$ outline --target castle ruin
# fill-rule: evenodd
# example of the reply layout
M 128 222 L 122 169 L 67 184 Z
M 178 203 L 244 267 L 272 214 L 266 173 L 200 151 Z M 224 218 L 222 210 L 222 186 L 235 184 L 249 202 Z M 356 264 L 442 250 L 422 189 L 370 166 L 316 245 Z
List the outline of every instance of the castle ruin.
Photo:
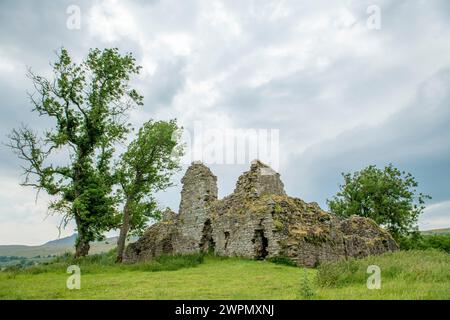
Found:
M 131 262 L 149 260 L 158 255 L 165 254 L 208 252 L 224 256 L 236 256 L 260 259 L 275 257 L 288 257 L 300 266 L 315 266 L 323 262 L 349 257 L 360 257 L 397 250 L 398 246 L 389 233 L 380 227 L 371 219 L 355 216 L 345 219 L 336 216 L 323 210 L 315 203 L 307 203 L 300 199 L 287 196 L 279 174 L 268 166 L 257 160 L 252 162 L 250 170 L 240 175 L 233 194 L 218 200 L 217 177 L 202 163 L 194 162 L 187 170 L 182 182 L 181 202 L 178 215 L 168 209 L 164 214 L 162 221 L 150 226 L 141 238 L 127 247 L 124 261 Z

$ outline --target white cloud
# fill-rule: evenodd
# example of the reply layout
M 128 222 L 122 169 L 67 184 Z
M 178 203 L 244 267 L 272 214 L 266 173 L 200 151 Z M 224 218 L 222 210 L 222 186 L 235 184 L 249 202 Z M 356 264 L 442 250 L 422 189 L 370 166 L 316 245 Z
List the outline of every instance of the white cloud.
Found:
M 47 210 L 49 198 L 43 193 L 36 199 L 36 191 L 30 188 L 20 186 L 15 178 L 7 175 L 2 171 L 2 178 L 0 182 L 0 244 L 18 244 L 39 245 L 58 237 L 59 231 L 57 227 L 61 221 L 61 217 L 57 215 L 47 215 Z M 66 229 L 61 231 L 61 237 L 73 234 L 73 224 L 69 224 Z
M 168 34 L 164 34 L 160 36 L 157 36 L 157 42 L 161 42 L 169 47 L 173 53 L 173 54 L 178 55 L 189 55 L 191 52 L 191 48 L 193 40 L 191 36 L 187 34 L 183 33 L 170 33 Z
M 45 220 L 36 220 L 31 223 L 10 221 L 4 222 L 0 224 L 0 245 L 41 245 L 51 240 L 73 235 L 73 230 L 65 229 L 60 234 L 56 227 L 56 223 L 55 219 L 47 219 Z
M 125 5 L 117 0 L 103 0 L 102 2 L 93 4 L 88 15 L 88 27 L 91 37 L 98 37 L 105 42 L 114 42 L 126 37 L 135 36 L 138 31 L 135 21 L 131 13 Z
M 203 19 L 208 22 L 209 26 L 217 28 L 219 30 L 223 31 L 222 36 L 229 36 L 233 37 L 238 36 L 242 33 L 241 27 L 238 21 L 231 11 L 229 10 L 225 4 L 227 2 L 220 1 L 214 0 L 216 1 L 203 1 L 203 9 L 200 16 L 200 19 Z
M 427 207 L 422 214 L 419 219 L 419 224 L 420 230 L 425 230 L 436 229 L 450 226 L 450 201 L 445 201 L 437 203 L 427 206 Z

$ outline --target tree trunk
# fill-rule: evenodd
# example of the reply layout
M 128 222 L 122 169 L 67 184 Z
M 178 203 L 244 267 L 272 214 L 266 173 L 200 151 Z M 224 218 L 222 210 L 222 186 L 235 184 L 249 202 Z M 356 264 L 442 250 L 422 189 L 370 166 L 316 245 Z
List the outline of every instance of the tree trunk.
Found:
M 78 258 L 87 256 L 90 248 L 89 240 L 86 239 L 84 230 L 82 224 L 83 226 L 82 220 L 79 213 L 77 209 L 74 209 L 74 215 L 78 234 L 75 247 L 75 258 Z M 82 178 L 82 172 L 79 163 L 81 163 L 85 153 L 82 149 L 80 151 L 78 163 L 75 167 L 75 174 L 74 183 L 78 185 Z M 75 199 L 79 198 L 81 193 L 78 186 L 75 190 Z
M 85 241 L 84 239 L 80 238 L 77 242 L 76 247 L 75 258 L 78 258 L 87 256 L 89 251 L 90 247 L 89 241 Z
M 90 247 L 89 240 L 86 240 L 82 226 L 81 220 L 79 216 L 76 211 L 75 216 L 75 220 L 77 228 L 78 233 L 75 248 L 75 258 L 78 258 L 87 256 L 90 249 Z
M 125 244 L 127 236 L 129 229 L 129 219 L 130 221 L 129 205 L 128 200 L 124 208 L 123 222 L 121 227 L 117 245 L 117 255 L 116 262 L 120 264 L 123 260 L 123 256 L 125 248 Z

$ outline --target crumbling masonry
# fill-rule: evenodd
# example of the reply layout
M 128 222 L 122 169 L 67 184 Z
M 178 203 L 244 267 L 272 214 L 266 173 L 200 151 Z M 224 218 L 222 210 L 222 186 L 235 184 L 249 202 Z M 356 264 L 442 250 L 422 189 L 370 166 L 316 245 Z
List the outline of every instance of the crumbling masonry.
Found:
M 239 256 L 257 259 L 262 259 L 279 256 L 288 257 L 301 266 L 315 266 L 322 262 L 336 260 L 347 257 L 359 257 L 397 250 L 398 246 L 388 232 L 376 225 L 373 220 L 355 216 L 343 219 L 324 211 L 315 203 L 306 203 L 300 199 L 287 196 L 278 173 L 259 161 L 253 161 L 250 170 L 241 175 L 232 194 L 222 199 L 218 200 L 217 177 L 202 163 L 192 163 L 182 180 L 181 202 L 178 214 L 168 210 L 161 221 L 151 226 L 138 241 L 128 246 L 125 255 L 125 261 L 131 262 L 147 260 L 162 254 L 202 252 L 209 252 L 225 256 Z

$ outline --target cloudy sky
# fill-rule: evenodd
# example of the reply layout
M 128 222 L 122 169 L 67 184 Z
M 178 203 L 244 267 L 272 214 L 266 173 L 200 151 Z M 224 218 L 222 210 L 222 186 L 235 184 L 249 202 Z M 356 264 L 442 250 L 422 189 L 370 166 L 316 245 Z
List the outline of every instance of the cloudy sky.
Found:
M 2 112 L 0 134 L 3 143 L 11 129 L 25 123 L 41 131 L 50 123 L 31 112 L 26 93 L 32 86 L 26 75 L 26 67 L 32 67 L 35 72 L 50 76 L 50 62 L 55 60 L 55 50 L 65 46 L 79 62 L 92 47 L 118 47 L 121 51 L 134 53 L 143 71 L 132 83 L 145 97 L 145 106 L 133 112 L 129 120 L 137 127 L 148 119 L 178 119 L 188 132 L 198 123 L 205 128 L 279 130 L 279 169 L 288 194 L 310 201 L 316 201 L 326 209 L 326 200 L 335 193 L 341 180 L 339 173 L 358 170 L 372 164 L 383 166 L 390 163 L 413 174 L 420 183 L 420 190 L 433 196 L 420 220 L 421 229 L 450 227 L 450 44 L 450 4 L 447 0 L 293 1 L 178 1 L 112 1 L 25 1 L 0 1 L 0 98 Z M 43 193 L 35 201 L 35 191 L 18 186 L 21 179 L 20 163 L 3 144 L 0 148 L 0 244 L 39 244 L 57 237 L 59 216 L 46 216 L 47 197 Z M 219 164 L 211 166 L 219 181 L 220 197 L 231 193 L 238 175 L 249 165 Z M 159 196 L 161 205 L 178 209 L 180 183 Z M 77 8 L 80 12 L 80 28 L 70 28 Z M 373 28 L 378 7 L 380 28 Z M 69 235 L 74 231 L 71 224 L 62 234 Z M 182 172 L 174 178 L 179 181 Z

